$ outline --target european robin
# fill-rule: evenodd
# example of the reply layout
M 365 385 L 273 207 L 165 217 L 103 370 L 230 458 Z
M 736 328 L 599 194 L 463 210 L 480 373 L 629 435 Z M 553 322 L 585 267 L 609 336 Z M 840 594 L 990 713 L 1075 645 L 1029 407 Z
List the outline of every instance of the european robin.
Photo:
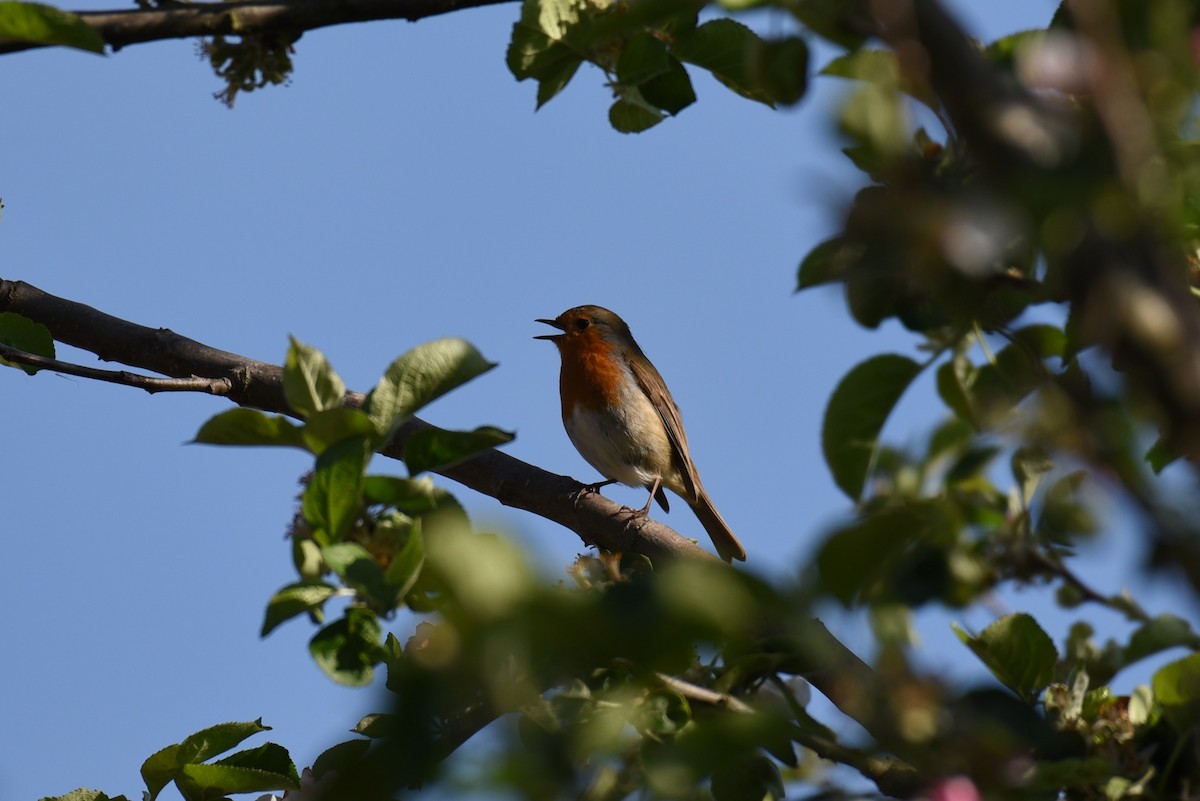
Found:
M 556 327 L 561 333 L 534 337 L 554 342 L 561 356 L 560 389 L 563 423 L 571 442 L 587 462 L 607 479 L 592 489 L 615 482 L 647 488 L 651 493 L 644 508 L 635 511 L 632 519 L 647 516 L 652 500 L 657 500 L 665 511 L 670 511 L 663 487 L 672 490 L 689 504 L 711 538 L 721 558 L 746 560 L 746 551 L 720 515 L 705 490 L 690 455 L 680 413 L 662 377 L 637 344 L 627 324 L 615 313 L 592 304 L 567 310 L 554 319 L 535 320 Z

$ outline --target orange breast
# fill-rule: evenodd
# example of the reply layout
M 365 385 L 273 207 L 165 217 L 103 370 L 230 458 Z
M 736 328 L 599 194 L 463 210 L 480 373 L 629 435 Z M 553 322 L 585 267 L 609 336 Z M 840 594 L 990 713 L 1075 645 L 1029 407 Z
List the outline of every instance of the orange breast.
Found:
M 615 347 L 599 338 L 588 337 L 563 341 L 561 351 L 560 391 L 562 400 L 562 412 L 564 420 L 568 419 L 577 405 L 594 411 L 618 404 L 620 384 L 626 374 Z

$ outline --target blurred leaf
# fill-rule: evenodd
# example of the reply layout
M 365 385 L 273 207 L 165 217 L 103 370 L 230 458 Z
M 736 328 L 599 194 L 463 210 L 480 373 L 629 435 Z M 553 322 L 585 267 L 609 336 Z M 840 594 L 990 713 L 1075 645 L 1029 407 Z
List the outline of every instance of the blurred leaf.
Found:
M 789 105 L 797 103 L 805 94 L 808 84 L 808 70 L 809 52 L 806 43 L 798 36 L 762 41 L 751 53 L 751 74 L 753 83 L 761 87 L 764 93 L 778 103 Z
M 83 788 L 79 788 L 64 795 L 44 798 L 40 801 L 130 801 L 127 797 L 122 795 L 111 797 L 100 791 Z
M 1026 700 L 1033 700 L 1037 692 L 1051 682 L 1058 655 L 1053 642 L 1031 615 L 1021 613 L 1004 616 L 992 623 L 977 637 L 973 637 L 956 625 L 952 626 L 955 632 L 971 649 L 1000 681 Z
M 371 746 L 370 740 L 364 739 L 355 739 L 337 744 L 322 752 L 313 763 L 311 770 L 315 779 L 319 781 L 330 772 L 336 771 L 345 772 L 353 769 L 367 754 Z
M 911 96 L 928 107 L 937 110 L 940 106 L 940 101 L 928 86 L 913 84 L 902 71 L 895 53 L 889 50 L 860 49 L 835 58 L 820 71 L 822 75 L 852 79 L 875 85 L 885 89 L 901 91 Z
M 876 24 L 865 0 L 795 0 L 784 7 L 815 34 L 849 50 L 857 48 L 875 32 Z
M 477 350 L 463 339 L 443 338 L 416 347 L 396 359 L 373 390 L 367 396 L 364 408 L 386 444 L 399 425 L 428 403 L 496 366 L 485 360 Z
M 762 756 L 754 756 L 741 760 L 718 763 L 713 772 L 711 788 L 714 801 L 763 801 L 767 798 L 782 800 L 785 796 L 783 782 L 777 766 L 770 760 Z
M 104 53 L 105 43 L 100 33 L 85 22 L 79 15 L 44 4 L 6 1 L 0 2 L 0 42 L 26 42 L 47 45 L 65 46 L 100 54 Z
M 307 418 L 315 412 L 342 406 L 346 390 L 344 383 L 321 352 L 291 337 L 283 376 L 284 394 L 289 405 L 300 417 Z
M 263 446 L 285 446 L 307 449 L 302 429 L 281 415 L 269 415 L 259 410 L 239 407 L 217 414 L 204 423 L 192 442 L 203 444 Z
M 865 249 L 862 245 L 839 236 L 825 241 L 814 247 L 805 257 L 799 266 L 797 291 L 838 280 L 844 277 L 862 255 Z
M 451 431 L 434 427 L 425 428 L 414 432 L 405 443 L 403 457 L 412 475 L 445 468 L 471 457 L 483 451 L 512 441 L 516 435 L 491 426 L 483 426 L 471 431 Z
M 275 593 L 269 602 L 260 636 L 265 637 L 275 628 L 286 620 L 320 606 L 336 592 L 335 588 L 323 582 L 299 582 L 284 587 Z
M 0 312 L 0 344 L 35 355 L 51 359 L 55 357 L 55 347 L 53 337 L 46 326 L 13 312 Z M 30 375 L 37 373 L 39 368 L 11 363 L 0 357 L 0 364 L 18 367 Z M 9 4 L 0 1 L 0 8 Z
M 1160 436 L 1146 453 L 1144 458 L 1155 474 L 1159 474 L 1170 465 L 1181 457 L 1181 453 Z
M 1168 664 L 1158 670 L 1152 677 L 1152 688 L 1154 696 L 1162 707 L 1163 714 L 1177 732 L 1185 733 L 1200 725 L 1200 653 L 1192 655 Z
M 887 600 L 886 588 L 894 583 L 902 555 L 916 542 L 926 539 L 937 530 L 939 517 L 931 503 L 917 503 L 886 509 L 864 517 L 832 534 L 820 548 L 816 560 L 823 587 L 846 605 L 863 601 Z M 907 588 L 910 593 L 919 590 L 914 585 Z
M 1061 330 L 1049 325 L 1031 325 L 1012 334 L 1013 342 L 998 352 L 994 361 L 979 368 L 971 388 L 981 423 L 986 426 L 996 425 L 1025 397 L 1045 383 L 1050 374 L 1043 359 L 1062 356 L 1066 338 Z
M 906 357 L 893 354 L 874 356 L 854 367 L 841 381 L 827 404 L 822 433 L 823 452 L 836 484 L 853 500 L 860 499 L 883 426 L 899 399 L 921 369 L 921 365 Z
M 401 599 L 410 591 L 418 578 L 425 559 L 425 549 L 420 524 L 415 524 L 410 528 L 407 541 L 400 551 L 394 555 L 391 562 L 386 571 L 386 580 L 395 588 L 396 596 Z
M 398 733 L 397 716 L 393 714 L 381 714 L 377 713 L 364 716 L 350 731 L 374 739 L 390 736 Z
M 344 617 L 324 627 L 310 641 L 310 652 L 320 668 L 333 680 L 344 685 L 362 687 L 370 684 L 374 675 L 373 666 L 381 660 L 380 628 L 376 616 L 368 610 L 356 607 L 347 608 Z
M 1173 614 L 1164 613 L 1145 623 L 1132 634 L 1124 655 L 1127 665 L 1165 650 L 1176 647 L 1185 647 L 1195 649 L 1200 646 L 1196 635 L 1188 621 Z
M 954 357 L 939 366 L 936 377 L 936 385 L 939 395 L 948 408 L 953 411 L 957 418 L 978 428 L 977 417 L 973 408 L 969 390 L 975 380 L 976 370 L 963 353 L 955 353 Z
M 313 528 L 325 530 L 331 542 L 339 542 L 362 512 L 362 492 L 364 481 L 364 471 L 371 454 L 366 440 L 361 438 L 340 442 L 328 448 L 316 458 L 316 466 L 302 498 L 302 508 L 305 519 Z
M 364 494 L 368 503 L 389 505 L 411 515 L 418 515 L 431 510 L 437 507 L 436 495 L 437 491 L 428 477 L 416 478 L 407 478 L 379 475 L 368 475 L 365 480 Z
M 704 23 L 689 34 L 678 39 L 672 47 L 673 54 L 681 60 L 708 70 L 722 83 L 738 94 L 774 107 L 774 100 L 755 79 L 750 70 L 753 54 L 762 46 L 762 40 L 748 27 L 729 18 L 717 18 Z

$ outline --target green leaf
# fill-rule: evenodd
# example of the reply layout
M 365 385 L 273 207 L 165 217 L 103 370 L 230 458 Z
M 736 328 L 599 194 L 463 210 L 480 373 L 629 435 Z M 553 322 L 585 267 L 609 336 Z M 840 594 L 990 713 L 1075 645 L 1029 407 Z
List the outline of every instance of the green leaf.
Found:
M 822 75 L 856 80 L 888 90 L 900 91 L 911 96 L 932 109 L 938 109 L 940 104 L 936 96 L 927 85 L 915 85 L 909 81 L 900 66 L 895 53 L 889 50 L 861 49 L 835 58 L 820 71 Z
M 47 5 L 36 3 L 0 1 L 0 42 L 23 42 L 70 47 L 96 53 L 103 54 L 105 43 L 99 32 L 87 24 L 79 15 Z
M 812 32 L 844 48 L 852 50 L 857 49 L 877 27 L 865 0 L 793 0 L 785 8 Z
M 365 478 L 364 495 L 368 503 L 392 506 L 408 514 L 418 515 L 436 508 L 437 504 L 435 488 L 431 480 L 427 478 L 405 478 L 390 476 L 370 475 Z
M 1162 707 L 1163 714 L 1177 732 L 1184 733 L 1200 724 L 1200 652 L 1168 664 L 1158 670 L 1152 677 L 1152 688 L 1154 696 Z
M 1018 403 L 1048 380 L 1049 372 L 1043 360 L 1062 356 L 1066 340 L 1062 330 L 1050 325 L 1031 325 L 1012 334 L 1013 342 L 998 352 L 994 361 L 979 368 L 971 388 L 974 404 L 982 425 L 993 426 L 1000 422 Z
M 753 75 L 751 66 L 755 55 L 762 48 L 762 40 L 747 26 L 728 18 L 719 18 L 705 22 L 688 35 L 680 38 L 672 47 L 672 51 L 677 58 L 710 71 L 716 79 L 738 94 L 774 107 L 774 100 Z
M 44 325 L 12 312 L 2 312 L 0 316 L 0 343 L 21 351 L 46 358 L 55 358 L 55 345 L 49 329 Z M 39 368 L 9 362 L 0 357 L 0 364 L 18 367 L 30 375 L 35 374 Z M 5 5 L 0 1 L 0 6 Z
M 327 566 L 364 597 L 363 600 L 373 601 L 386 612 L 394 605 L 396 594 L 386 578 L 382 570 L 368 551 L 362 545 L 347 542 L 335 544 L 322 549 L 322 555 Z
M 784 786 L 778 767 L 770 760 L 764 756 L 754 756 L 735 760 L 727 758 L 718 762 L 712 774 L 711 790 L 714 801 L 763 801 L 764 798 L 781 799 L 785 798 Z
M 342 441 L 357 438 L 365 438 L 371 440 L 374 445 L 381 445 L 374 424 L 363 410 L 339 406 L 310 414 L 302 430 L 303 441 L 314 454 L 320 455 L 330 446 Z
M 100 791 L 86 788 L 79 788 L 64 795 L 44 798 L 40 801 L 130 801 L 127 797 L 123 795 L 111 797 Z
M 510 442 L 515 438 L 515 434 L 490 426 L 483 426 L 470 431 L 451 431 L 433 427 L 422 429 L 413 433 L 405 443 L 403 458 L 411 474 L 415 475 L 425 471 L 433 471 L 450 466 L 491 448 Z
M 146 783 L 151 801 L 169 782 L 182 776 L 184 766 L 201 763 L 235 747 L 250 736 L 271 729 L 258 720 L 251 722 L 233 722 L 221 724 L 203 729 L 189 736 L 179 743 L 167 747 L 150 756 L 141 766 L 141 775 Z
M 394 555 L 386 573 L 386 579 L 396 590 L 396 596 L 402 598 L 412 589 L 420 575 L 425 559 L 425 549 L 419 521 L 409 528 L 408 538 L 403 547 Z
M 959 420 L 968 423 L 973 427 L 977 427 L 977 417 L 974 411 L 969 390 L 975 379 L 975 368 L 963 353 L 956 353 L 953 357 L 939 367 L 936 376 L 936 387 L 939 395 L 943 401 Z
M 340 541 L 361 512 L 365 468 L 371 454 L 367 440 L 359 439 L 342 441 L 330 447 L 317 457 L 315 470 L 302 497 L 302 510 L 306 521 L 315 529 L 323 529 L 332 543 Z
M 638 88 L 646 102 L 661 109 L 669 114 L 674 115 L 682 111 L 696 101 L 696 92 L 692 87 L 692 79 L 688 76 L 687 71 L 675 56 L 669 56 L 667 71 L 641 84 Z
M 277 626 L 295 616 L 319 607 L 329 598 L 336 593 L 336 589 L 330 585 L 323 582 L 299 582 L 284 587 L 275 593 L 269 601 L 260 636 L 265 637 Z
M 352 729 L 353 732 L 373 739 L 377 739 L 394 735 L 403 731 L 399 726 L 399 717 L 394 714 L 371 714 L 363 717 Z
M 609 120 L 614 130 L 623 133 L 639 133 L 652 127 L 665 119 L 663 114 L 644 100 L 636 88 L 626 86 L 623 90 L 623 96 L 613 103 L 609 111 Z
M 217 414 L 204 423 L 192 442 L 201 444 L 263 446 L 289 446 L 303 449 L 307 448 L 301 427 L 291 423 L 287 418 L 277 415 L 269 415 L 259 410 L 239 407 Z
M 1159 437 L 1147 452 L 1144 458 L 1156 475 L 1161 473 L 1167 467 L 1179 459 L 1182 454 L 1163 437 Z
M 890 599 L 889 586 L 894 584 L 901 566 L 901 559 L 913 543 L 929 539 L 938 530 L 940 517 L 933 504 L 917 503 L 883 510 L 865 517 L 833 533 L 821 547 L 816 560 L 822 586 L 844 604 Z M 904 600 L 912 602 L 917 600 L 916 596 L 927 598 L 937 594 L 914 586 L 904 588 L 909 597 Z M 870 559 L 864 559 L 863 554 L 870 554 Z
M 1165 650 L 1176 647 L 1186 647 L 1194 649 L 1200 647 L 1197 637 L 1188 621 L 1169 613 L 1164 613 L 1145 623 L 1134 632 L 1125 651 L 1124 657 L 1127 665 Z
M 345 616 L 321 629 L 310 641 L 310 652 L 320 668 L 334 681 L 350 686 L 368 686 L 374 677 L 373 666 L 381 660 L 380 627 L 374 614 L 364 608 L 352 607 L 346 610 Z
M 371 741 L 366 739 L 356 739 L 337 744 L 322 752 L 313 763 L 311 771 L 314 777 L 318 781 L 329 772 L 336 771 L 343 773 L 353 770 L 358 763 L 366 756 L 371 746 Z
M 809 52 L 806 43 L 798 37 L 787 37 L 782 39 L 762 41 L 751 53 L 750 72 L 754 83 L 762 88 L 763 92 L 779 104 L 790 105 L 797 103 L 804 95 L 807 89 Z
M 184 766 L 178 785 L 185 799 L 199 801 L 206 799 L 221 798 L 230 794 L 299 789 L 299 780 L 281 774 L 262 770 L 217 763 L 219 764 L 195 764 Z
M 837 486 L 853 500 L 858 500 L 861 496 L 883 426 L 899 399 L 921 369 L 920 365 L 908 357 L 892 354 L 874 356 L 854 367 L 841 381 L 828 402 L 823 423 L 822 444 L 825 457 Z
M 407 352 L 394 361 L 375 388 L 368 394 L 364 408 L 385 442 L 392 436 L 398 426 L 424 406 L 446 393 L 495 367 L 494 363 L 488 362 L 474 347 L 463 339 L 443 338 L 419 346 Z
M 797 291 L 842 279 L 864 254 L 866 249 L 863 245 L 839 236 L 825 241 L 814 247 L 805 257 L 799 266 Z
M 670 67 L 671 57 L 668 52 L 666 44 L 646 31 L 641 31 L 630 37 L 625 44 L 617 61 L 616 72 L 618 82 L 624 85 L 637 85 L 667 72 Z
M 341 406 L 346 392 L 345 384 L 320 351 L 304 344 L 292 337 L 284 369 L 284 393 L 289 406 L 302 417 L 306 418 L 316 412 Z
M 1038 691 L 1050 683 L 1059 656 L 1053 642 L 1032 616 L 1020 613 L 1000 617 L 975 638 L 954 624 L 953 629 L 959 637 L 984 663 L 997 679 L 1026 700 L 1034 699 Z

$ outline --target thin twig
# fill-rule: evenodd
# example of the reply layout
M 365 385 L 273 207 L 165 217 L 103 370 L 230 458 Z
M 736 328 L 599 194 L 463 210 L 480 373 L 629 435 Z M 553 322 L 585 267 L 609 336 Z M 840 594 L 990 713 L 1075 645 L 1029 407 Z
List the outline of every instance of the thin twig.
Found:
M 226 378 L 207 378 L 195 376 L 172 378 L 163 378 L 122 371 L 103 370 L 70 363 L 26 352 L 0 343 L 0 358 L 14 364 L 49 370 L 59 373 L 142 389 L 152 394 L 159 392 L 203 392 L 215 395 L 227 395 L 233 388 L 232 382 Z

